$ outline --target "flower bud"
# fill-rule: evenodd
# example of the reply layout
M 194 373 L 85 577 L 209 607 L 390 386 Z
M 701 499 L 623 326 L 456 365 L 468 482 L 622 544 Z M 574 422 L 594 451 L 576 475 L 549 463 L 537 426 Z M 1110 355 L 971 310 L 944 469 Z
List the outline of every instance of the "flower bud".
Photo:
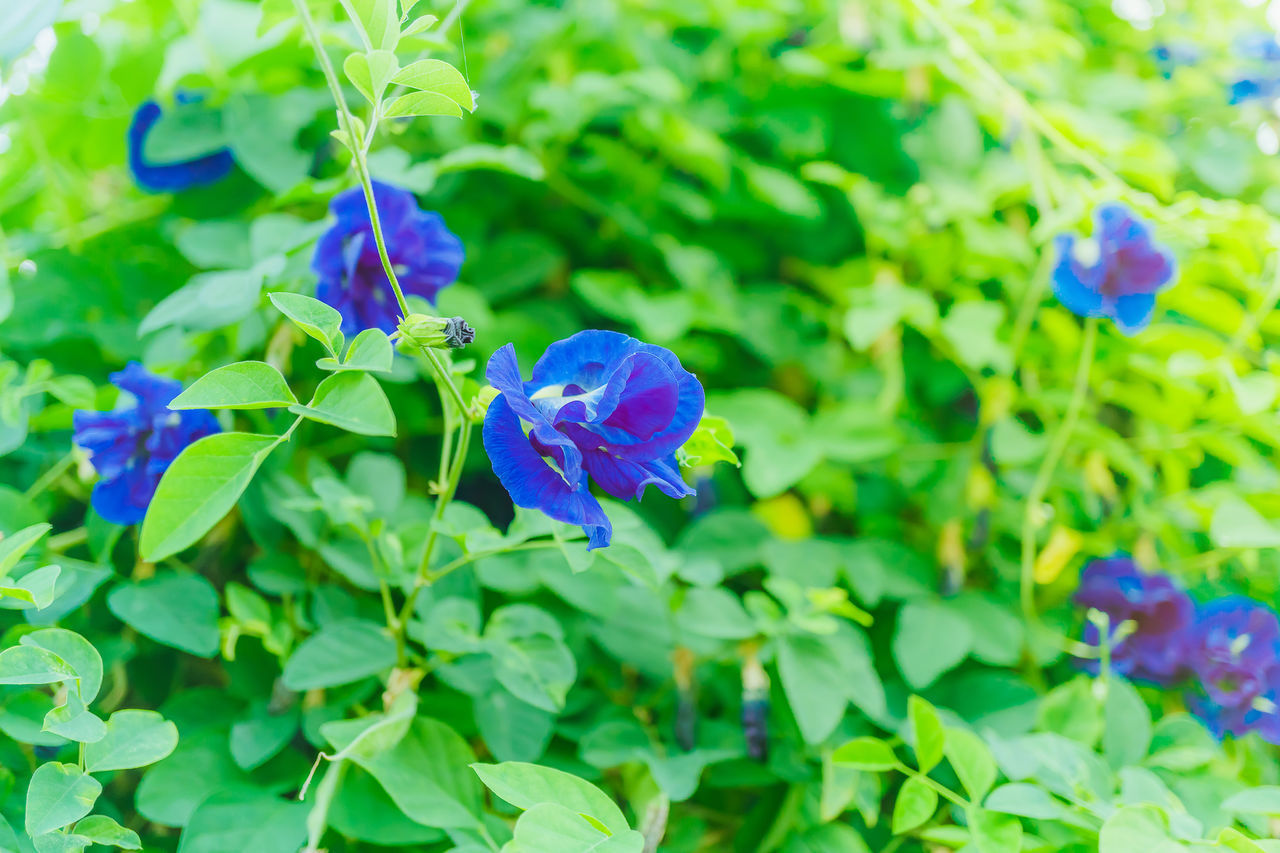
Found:
M 443 318 L 415 313 L 403 318 L 398 326 L 397 335 L 402 341 L 421 347 L 458 349 L 474 341 L 475 330 L 461 317 Z

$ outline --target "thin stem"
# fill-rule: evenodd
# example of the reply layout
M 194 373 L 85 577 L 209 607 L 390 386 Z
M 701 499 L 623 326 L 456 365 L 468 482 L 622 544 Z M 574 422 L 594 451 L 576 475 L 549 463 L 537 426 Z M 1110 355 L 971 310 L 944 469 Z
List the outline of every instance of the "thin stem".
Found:
M 23 494 L 24 499 L 30 500 L 40 494 L 54 483 L 74 464 L 75 458 L 74 451 L 67 453 L 35 481 Z
M 328 769 L 316 790 L 314 804 L 307 817 L 308 841 L 302 853 L 320 853 L 320 845 L 326 830 L 329 810 L 337 793 L 341 779 L 345 772 L 347 762 L 339 759 Z
M 366 158 L 367 149 L 372 140 L 372 130 L 378 119 L 378 106 L 374 106 L 368 137 L 361 137 L 355 133 L 355 121 L 343 94 L 334 68 L 323 48 L 320 36 L 304 0 L 294 0 L 294 4 L 320 63 L 321 68 L 337 108 L 341 129 L 350 143 L 353 165 L 364 194 L 370 219 L 370 224 L 381 265 L 394 294 L 401 317 L 406 317 L 411 313 L 389 254 L 378 211 Z M 430 362 L 437 379 L 445 385 L 457 404 L 465 419 L 472 420 L 469 409 L 447 368 L 432 348 L 422 347 L 422 351 Z
M 896 769 L 908 776 L 923 782 L 944 798 L 963 809 L 969 809 L 972 804 L 965 798 L 925 774 L 899 762 Z
M 467 422 L 474 420 L 471 414 L 470 409 L 453 380 L 448 368 L 435 349 L 428 347 L 422 347 L 423 353 L 430 364 L 437 379 L 447 391 L 453 402 L 457 407 L 462 418 Z
M 1099 321 L 1096 317 L 1085 320 L 1084 337 L 1076 370 L 1072 394 L 1063 418 L 1037 473 L 1026 499 L 1022 529 L 1020 595 L 1023 614 L 1028 626 L 1028 643 L 1038 620 L 1035 606 L 1034 571 L 1036 544 L 1037 517 L 1042 502 L 1068 444 L 1081 411 L 1088 388 L 1089 373 L 1094 359 Z

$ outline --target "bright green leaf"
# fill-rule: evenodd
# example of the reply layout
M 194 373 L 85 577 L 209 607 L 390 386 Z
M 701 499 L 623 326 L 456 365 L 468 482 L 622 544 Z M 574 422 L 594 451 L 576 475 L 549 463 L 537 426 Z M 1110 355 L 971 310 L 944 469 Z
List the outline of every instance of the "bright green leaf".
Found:
M 276 368 L 264 362 L 246 361 L 220 367 L 201 377 L 168 405 L 172 409 L 254 409 L 287 407 L 298 402 L 284 378 Z

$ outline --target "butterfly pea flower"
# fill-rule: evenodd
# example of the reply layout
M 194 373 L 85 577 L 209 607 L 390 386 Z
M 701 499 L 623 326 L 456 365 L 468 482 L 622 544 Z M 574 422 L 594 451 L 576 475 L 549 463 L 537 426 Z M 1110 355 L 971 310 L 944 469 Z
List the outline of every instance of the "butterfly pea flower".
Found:
M 1060 234 L 1055 241 L 1058 257 L 1052 273 L 1052 285 L 1055 295 L 1068 308 L 1081 317 L 1111 317 L 1124 334 L 1134 334 L 1148 324 L 1154 310 L 1155 294 L 1172 280 L 1175 270 L 1174 258 L 1167 249 L 1153 241 L 1150 228 L 1121 203 L 1108 203 L 1097 208 L 1094 217 L 1098 257 L 1090 264 L 1083 263 L 1076 255 L 1076 235 Z
M 195 187 L 215 183 L 228 175 L 234 165 L 234 159 L 230 150 L 224 147 L 202 156 L 186 160 L 160 163 L 148 160 L 144 152 L 147 138 L 152 129 L 162 116 L 162 109 L 155 100 L 147 100 L 135 111 L 128 133 L 128 150 L 129 166 L 136 182 L 142 189 L 152 192 L 179 192 Z M 181 92 L 176 99 L 181 104 L 196 103 L 201 96 Z
M 335 196 L 329 208 L 336 221 L 317 242 L 311 266 L 319 278 L 315 296 L 341 312 L 343 333 L 351 335 L 373 327 L 390 334 L 396 330 L 400 313 L 395 296 L 380 259 L 363 190 L 357 187 Z M 404 294 L 421 296 L 433 305 L 439 291 L 455 281 L 464 258 L 464 248 L 459 238 L 448 229 L 439 213 L 421 210 L 413 192 L 375 181 L 372 186 L 387 253 Z
M 1075 600 L 1080 606 L 1095 609 L 1107 614 L 1110 636 L 1106 639 L 1111 645 L 1111 667 L 1118 673 L 1134 679 L 1168 685 L 1185 672 L 1184 653 L 1181 638 L 1192 622 L 1195 610 L 1193 602 L 1168 576 L 1143 572 L 1129 556 L 1092 560 L 1083 572 Z M 1090 622 L 1085 626 L 1084 641 L 1092 645 L 1099 645 L 1103 638 L 1097 625 Z M 1125 623 L 1132 623 L 1126 635 L 1119 627 Z
M 206 410 L 172 411 L 167 405 L 183 390 L 180 382 L 154 375 L 137 363 L 131 363 L 122 371 L 112 374 L 111 382 L 132 398 L 125 406 L 109 412 L 76 411 L 73 416 L 74 443 L 88 452 L 100 479 L 92 491 L 91 502 L 97 513 L 109 522 L 125 525 L 142 521 L 162 475 L 182 450 L 197 440 L 220 431 L 220 426 L 212 413 Z
M 1174 70 L 1178 67 L 1194 65 L 1201 59 L 1201 51 L 1195 45 L 1184 43 L 1162 43 L 1157 45 L 1152 49 L 1151 53 L 1156 62 L 1162 76 L 1167 79 L 1171 78 Z
M 704 388 L 670 351 L 615 332 L 592 330 L 552 344 L 533 367 L 531 380 L 524 381 L 511 343 L 496 351 L 487 365 L 486 378 L 499 393 L 488 405 L 483 426 L 483 441 L 495 473 L 517 506 L 539 509 L 553 519 L 582 526 L 592 549 L 609 545 L 612 532 L 610 521 L 588 487 L 593 480 L 603 491 L 621 500 L 639 499 L 650 484 L 674 499 L 695 494 L 681 476 L 675 454 L 696 429 L 704 410 Z
M 1230 596 L 1214 601 L 1200 608 L 1184 642 L 1186 662 L 1200 684 L 1200 692 L 1188 697 L 1188 706 L 1217 736 L 1238 735 L 1257 729 L 1268 741 L 1280 743 L 1280 710 L 1277 706 L 1280 688 L 1280 621 L 1271 609 L 1252 599 L 1242 596 Z

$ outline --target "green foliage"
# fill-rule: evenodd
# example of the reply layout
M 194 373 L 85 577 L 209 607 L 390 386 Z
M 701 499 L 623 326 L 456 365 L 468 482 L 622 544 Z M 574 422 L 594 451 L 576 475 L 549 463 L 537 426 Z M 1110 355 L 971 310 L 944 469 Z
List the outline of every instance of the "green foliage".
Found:
M 1263 104 L 1227 105 L 1236 37 L 1266 27 L 1262 13 L 1230 0 L 1170 1 L 1135 27 L 1131 5 L 1108 2 L 521 2 L 141 0 L 120 5 L 9 0 L 0 24 L 0 747 L 0 851 L 148 850 L 157 853 L 496 853 L 758 851 L 762 853 L 1275 850 L 1270 821 L 1280 816 L 1280 761 L 1257 736 L 1216 741 L 1173 691 L 1078 673 L 1073 583 L 1086 559 L 1122 551 L 1175 576 L 1204 601 L 1234 591 L 1272 602 L 1280 591 L 1276 338 L 1278 161 L 1258 151 L 1280 128 Z M 670 348 L 708 389 L 707 415 L 676 458 L 697 499 L 603 502 L 616 531 L 610 548 L 588 552 L 579 529 L 511 506 L 490 471 L 479 434 L 486 358 L 509 341 L 528 366 L 549 343 L 586 328 L 613 328 Z M 465 351 L 414 351 L 377 329 L 344 336 L 339 311 L 315 298 L 311 257 L 335 193 L 376 180 L 411 189 L 464 240 L 467 263 L 431 313 L 464 317 L 479 333 Z M 107 375 L 133 359 L 184 383 L 171 409 L 216 409 L 224 431 L 188 446 L 165 472 L 139 530 L 110 525 L 89 507 L 94 461 L 69 445 L 74 413 L 121 404 Z M 1048 288 L 1056 234 L 1085 231 L 1092 208 L 1117 199 L 1135 208 L 1178 256 L 1178 283 L 1160 294 L 1153 325 L 1130 339 L 1103 323 L 1079 395 L 1072 392 L 1087 331 Z M 152 97 L 164 108 L 142 151 L 161 163 L 229 150 L 237 166 L 224 181 L 177 194 L 146 195 L 131 185 L 125 143 L 134 107 Z M 1151 48 L 1191 43 L 1202 58 L 1162 74 Z

